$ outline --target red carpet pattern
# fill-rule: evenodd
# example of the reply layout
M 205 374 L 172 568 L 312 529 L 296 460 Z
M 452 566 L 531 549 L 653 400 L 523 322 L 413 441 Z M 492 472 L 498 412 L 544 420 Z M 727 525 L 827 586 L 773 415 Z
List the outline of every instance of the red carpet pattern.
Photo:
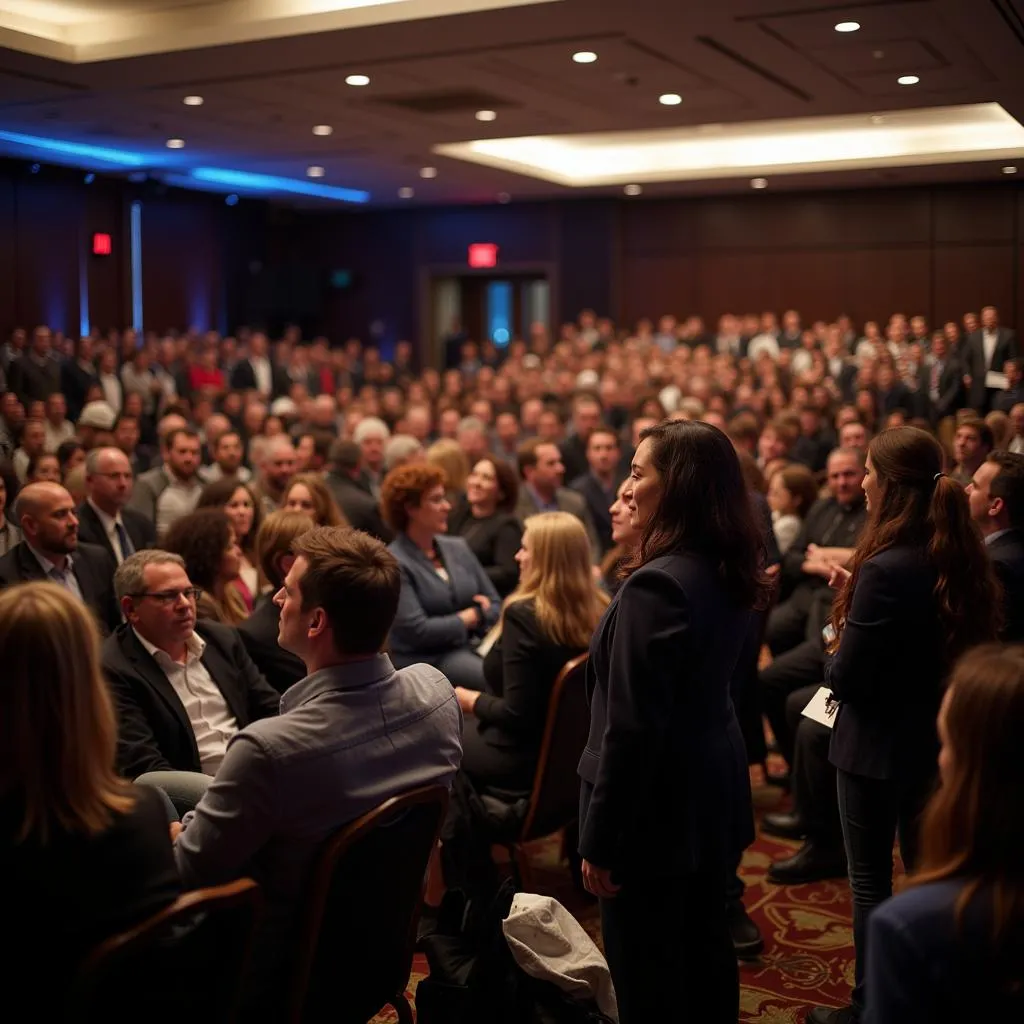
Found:
M 770 863 L 794 851 L 798 844 L 760 834 L 743 859 L 741 875 L 747 887 L 744 904 L 760 928 L 765 941 L 765 950 L 758 961 L 741 964 L 740 1022 L 754 1024 L 802 1024 L 807 1010 L 815 1006 L 840 1006 L 847 1001 L 854 977 L 854 957 L 850 893 L 846 881 L 824 882 L 787 888 L 769 883 L 765 876 Z M 531 852 L 538 891 L 553 894 L 577 916 L 597 942 L 601 942 L 597 908 L 582 901 L 574 890 L 566 866 L 557 864 L 559 845 L 555 840 L 539 843 Z M 780 803 L 780 791 L 771 787 L 755 789 L 754 797 L 757 816 Z M 410 1002 L 419 979 L 427 972 L 424 958 L 417 954 L 409 987 Z M 391 1009 L 375 1018 L 373 1024 L 390 1024 L 397 1018 Z M 700 1021 L 696 999 L 692 1021 Z M 666 1019 L 687 1020 L 684 1014 Z

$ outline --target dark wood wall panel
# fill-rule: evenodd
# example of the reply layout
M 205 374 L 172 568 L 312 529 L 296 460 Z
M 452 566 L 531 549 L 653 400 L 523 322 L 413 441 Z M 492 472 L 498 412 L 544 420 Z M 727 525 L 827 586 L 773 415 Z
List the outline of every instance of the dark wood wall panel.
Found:
M 15 325 L 15 312 L 17 289 L 15 274 L 17 259 L 16 221 L 17 217 L 16 189 L 13 178 L 0 175 L 0 330 L 5 336 Z
M 131 318 L 130 263 L 130 235 L 127 222 L 125 197 L 115 182 L 96 182 L 85 194 L 84 206 L 86 249 L 85 253 L 90 323 L 105 332 L 128 324 Z M 108 233 L 112 240 L 112 253 L 108 256 L 96 256 L 91 253 L 91 241 L 94 233 Z
M 934 251 L 934 287 L 933 316 L 939 320 L 959 319 L 966 310 L 978 311 L 981 306 L 991 304 L 1002 310 L 1004 319 L 1009 320 L 1015 308 L 1014 265 L 1015 247 L 1011 244 L 977 244 L 979 245 L 939 246 Z

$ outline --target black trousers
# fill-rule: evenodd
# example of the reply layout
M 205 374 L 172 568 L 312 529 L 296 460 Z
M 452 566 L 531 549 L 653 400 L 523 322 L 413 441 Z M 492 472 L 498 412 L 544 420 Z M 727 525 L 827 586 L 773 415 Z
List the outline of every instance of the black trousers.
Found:
M 821 847 L 837 849 L 843 846 L 837 795 L 836 770 L 827 759 L 832 730 L 802 715 L 802 711 L 818 688 L 817 684 L 794 691 L 786 701 L 786 719 L 794 739 L 794 756 L 792 772 L 792 791 L 794 799 L 794 809 L 800 818 L 808 837 Z
M 909 871 L 916 864 L 919 817 L 935 783 L 932 776 L 907 779 L 877 780 L 837 770 L 839 807 L 853 900 L 854 936 L 856 952 L 855 983 L 851 1001 L 858 1015 L 862 1015 L 865 1002 L 864 977 L 867 954 L 868 923 L 873 910 L 892 895 L 893 847 L 898 830 L 902 857 Z
M 727 924 L 725 886 L 727 867 L 675 876 L 629 878 L 615 898 L 600 901 L 603 942 L 617 997 L 620 1024 L 647 1024 L 670 1020 L 682 1024 L 689 1019 L 700 1024 L 736 1024 L 739 1012 L 739 974 Z M 692 1015 L 680 1011 L 679 992 L 690 993 L 686 1005 L 693 1005 Z

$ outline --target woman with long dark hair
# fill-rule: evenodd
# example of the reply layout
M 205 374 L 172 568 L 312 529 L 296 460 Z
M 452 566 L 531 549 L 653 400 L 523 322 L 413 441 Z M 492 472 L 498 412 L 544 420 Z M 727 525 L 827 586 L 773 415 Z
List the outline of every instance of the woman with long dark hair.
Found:
M 838 770 L 838 797 L 854 907 L 854 934 L 857 956 L 852 1005 L 837 1010 L 815 1009 L 808 1019 L 816 1024 L 844 1024 L 860 1020 L 864 1005 L 864 970 L 870 912 L 892 893 L 892 846 L 898 830 L 903 861 L 911 871 L 916 865 L 918 819 L 933 786 L 938 742 L 935 723 L 945 681 L 954 660 L 970 647 L 995 638 L 998 621 L 997 583 L 962 487 L 943 473 L 943 449 L 930 434 L 910 426 L 883 431 L 869 445 L 864 482 L 869 519 L 846 572 L 842 569 L 831 620 L 835 631 L 825 678 L 839 704 L 830 745 L 830 760 Z
M 940 786 L 922 817 L 918 870 L 910 879 L 910 888 L 878 909 L 871 919 L 867 979 L 868 1015 L 873 1024 L 900 1024 L 913 1019 L 935 1024 L 956 1024 L 969 1020 L 1024 1020 L 1024 763 L 1019 752 L 1024 729 L 1024 647 L 985 645 L 966 654 L 956 667 L 938 717 Z
M 585 886 L 600 899 L 604 946 L 618 997 L 621 1024 L 663 1019 L 668 986 L 706 993 L 701 1021 L 734 1024 L 738 1016 L 739 982 L 726 914 L 725 879 L 754 835 L 746 754 L 729 687 L 752 612 L 769 596 L 762 536 L 734 448 L 723 432 L 703 422 L 662 423 L 642 433 L 625 497 L 640 542 L 625 565 L 627 577 L 601 621 L 591 643 L 586 682 L 591 711 L 590 736 L 579 765 L 581 779 L 580 842 Z

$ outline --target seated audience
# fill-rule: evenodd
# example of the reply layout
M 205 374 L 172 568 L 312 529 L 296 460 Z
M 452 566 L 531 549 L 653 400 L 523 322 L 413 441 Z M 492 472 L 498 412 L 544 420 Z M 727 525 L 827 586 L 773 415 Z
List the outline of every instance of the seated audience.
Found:
M 461 759 L 461 716 L 448 680 L 437 670 L 421 664 L 398 671 L 382 650 L 397 609 L 402 581 L 396 560 L 378 540 L 348 528 L 317 528 L 295 541 L 296 559 L 276 599 L 281 607 L 281 644 L 304 662 L 308 674 L 281 698 L 281 716 L 244 728 L 232 738 L 218 774 L 174 844 L 183 883 L 191 887 L 214 885 L 244 876 L 254 877 L 262 885 L 266 906 L 242 1010 L 277 1019 L 274 1008 L 283 997 L 311 866 L 327 837 L 392 796 L 420 786 L 450 783 Z
M 324 480 L 339 510 L 352 527 L 367 533 L 388 544 L 393 538 L 393 533 L 383 521 L 378 501 L 370 491 L 362 471 L 362 456 L 360 447 L 352 441 L 338 440 L 331 446 Z
M 303 472 L 292 477 L 282 497 L 281 506 L 283 510 L 307 514 L 317 526 L 343 526 L 347 525 L 322 476 L 311 472 Z
M 45 482 L 61 484 L 63 479 L 60 462 L 56 454 L 45 452 L 30 457 L 26 465 L 24 482 L 27 484 Z
M 101 660 L 115 700 L 119 719 L 118 770 L 129 779 L 153 772 L 176 774 L 169 780 L 157 777 L 177 805 L 192 806 L 208 780 L 188 778 L 187 773 L 216 774 L 230 738 L 249 722 L 277 714 L 279 697 L 253 664 L 235 630 L 209 621 L 196 622 L 197 593 L 180 556 L 160 549 L 137 552 L 118 567 L 114 581 L 125 621 L 104 643 Z
M 84 467 L 87 453 L 85 448 L 76 438 L 62 443 L 56 451 L 62 479 L 66 479 L 69 474 L 79 467 Z
M 567 512 L 542 513 L 527 520 L 517 557 L 521 581 L 505 603 L 499 623 L 488 637 L 491 645 L 483 660 L 485 687 L 483 692 L 456 686 L 455 693 L 467 720 L 463 737 L 463 769 L 475 784 L 528 792 L 532 787 L 553 681 L 569 659 L 585 652 L 609 598 L 595 585 L 590 568 L 591 558 L 586 533 L 579 520 Z
M 772 513 L 772 527 L 780 555 L 784 555 L 796 539 L 810 509 L 817 499 L 818 491 L 813 474 L 804 465 L 792 464 L 775 473 L 768 488 L 767 499 Z
M 375 497 L 379 497 L 382 480 L 385 474 L 384 465 L 384 447 L 391 434 L 384 421 L 375 416 L 366 416 L 357 424 L 352 436 L 353 441 L 359 445 L 362 453 L 363 471 L 371 492 Z
M 28 478 L 30 463 L 46 453 L 46 437 L 44 424 L 42 420 L 29 417 L 25 422 L 21 430 L 20 444 L 13 454 L 12 460 L 14 468 L 20 482 L 25 483 Z
M 1024 847 L 1024 773 L 1020 756 L 1020 738 L 1024 730 L 1024 647 L 979 646 L 961 659 L 946 691 L 938 717 L 940 786 L 922 815 L 919 862 L 906 890 L 878 907 L 870 920 L 867 973 L 867 1019 L 874 1024 L 901 1024 L 912 1019 L 935 1024 L 959 1024 L 966 1021 L 1008 1021 L 1024 1019 L 1024 881 L 1021 874 L 1021 851 Z
M 293 546 L 297 539 L 315 527 L 312 519 L 305 514 L 280 510 L 266 518 L 261 525 L 256 544 L 257 557 L 260 570 L 270 589 L 260 597 L 252 614 L 239 627 L 239 634 L 251 658 L 274 689 L 283 694 L 292 684 L 305 675 L 305 668 L 296 656 L 278 645 L 280 609 L 273 599 L 282 586 L 289 570 L 294 562 Z
M 237 625 L 246 619 L 249 611 L 237 585 L 241 563 L 241 553 L 232 521 L 222 509 L 210 508 L 199 510 L 181 518 L 173 524 L 164 540 L 164 549 L 182 557 L 186 571 L 193 585 L 200 589 L 197 605 L 197 618 L 227 625 Z
M 13 495 L 17 493 L 13 473 L 0 472 L 0 557 L 4 556 L 21 542 L 22 538 L 21 532 L 11 520 L 7 510 L 9 504 L 13 504 Z M 8 481 L 10 481 L 11 491 L 8 490 Z
M 584 498 L 599 544 L 598 557 L 603 558 L 613 545 L 610 509 L 615 500 L 617 486 L 621 481 L 620 469 L 621 451 L 618 435 L 610 428 L 598 426 L 589 432 L 584 453 L 588 470 L 573 480 L 570 487 Z
M 396 434 L 389 439 L 385 446 L 384 457 L 384 468 L 386 473 L 414 461 L 422 461 L 425 457 L 425 450 L 418 439 L 408 434 Z
M 146 919 L 173 901 L 181 888 L 168 836 L 167 813 L 161 796 L 148 787 L 127 785 L 114 771 L 117 727 L 110 695 L 100 667 L 100 639 L 90 615 L 67 591 L 47 583 L 26 583 L 0 592 L 0 787 L 0 840 L 8 890 L 4 911 L 13 941 L 5 954 L 5 974 L 13 981 L 37 976 L 45 963 L 45 984 L 33 987 L 32 1010 L 46 1020 L 65 1020 L 63 1002 L 81 960 L 101 941 Z
M 161 440 L 162 465 L 143 473 L 136 480 L 129 507 L 145 516 L 154 523 L 157 539 L 162 541 L 173 522 L 194 511 L 202 490 L 202 483 L 197 474 L 200 463 L 200 439 L 198 433 L 188 427 L 168 430 Z
M 483 664 L 474 647 L 498 618 L 501 601 L 489 578 L 463 538 L 446 536 L 451 507 L 445 495 L 445 478 L 440 468 L 426 464 L 411 464 L 386 476 L 382 490 L 382 506 L 385 519 L 396 535 L 389 548 L 400 564 L 402 584 L 400 600 L 390 639 L 390 650 L 396 666 L 402 667 L 423 661 L 440 669 L 453 684 L 480 690 L 484 683 Z
M 0 559 L 0 586 L 48 579 L 65 588 L 90 608 L 104 633 L 114 629 L 120 621 L 112 580 L 114 565 L 109 555 L 100 547 L 79 541 L 77 516 L 73 499 L 64 487 L 51 483 L 29 484 L 19 492 L 15 507 L 15 517 L 24 539 Z
M 440 467 L 445 475 L 448 500 L 453 506 L 463 498 L 467 484 L 471 466 L 464 451 L 453 438 L 441 438 L 433 443 L 426 451 L 426 461 L 430 464 Z
M 126 507 L 132 492 L 133 475 L 129 459 L 120 449 L 113 447 L 91 449 L 86 458 L 85 469 L 86 499 L 77 509 L 79 540 L 105 548 L 117 566 L 136 551 L 155 546 L 155 533 L 153 523 L 140 513 Z
M 210 447 L 211 464 L 200 467 L 199 477 L 208 484 L 224 478 L 234 478 L 243 483 L 249 482 L 252 477 L 251 470 L 243 464 L 244 454 L 244 447 L 239 431 L 228 429 L 219 435 Z
M 242 598 L 247 610 L 251 611 L 260 592 L 260 583 L 257 558 L 255 552 L 255 542 L 262 519 L 259 503 L 251 488 L 237 478 L 225 477 L 204 486 L 196 509 L 219 508 L 227 515 L 234 529 L 241 554 L 239 573 L 233 584 Z
M 951 478 L 966 487 L 971 481 L 973 475 L 986 459 L 995 447 L 992 430 L 983 420 L 976 418 L 969 418 L 957 424 L 953 447 L 955 466 L 950 474 Z
M 508 595 L 515 587 L 520 575 L 516 557 L 520 547 L 522 528 L 514 512 L 517 497 L 518 483 L 514 469 L 497 458 L 486 457 L 477 462 L 467 480 L 465 499 L 459 502 L 449 517 L 449 533 L 464 538 L 483 567 L 500 597 Z
M 266 515 L 280 507 L 284 493 L 295 471 L 296 452 L 291 441 L 286 435 L 277 435 L 268 438 L 260 453 L 257 463 L 259 467 L 259 478 L 253 489 L 260 501 L 262 514 Z

